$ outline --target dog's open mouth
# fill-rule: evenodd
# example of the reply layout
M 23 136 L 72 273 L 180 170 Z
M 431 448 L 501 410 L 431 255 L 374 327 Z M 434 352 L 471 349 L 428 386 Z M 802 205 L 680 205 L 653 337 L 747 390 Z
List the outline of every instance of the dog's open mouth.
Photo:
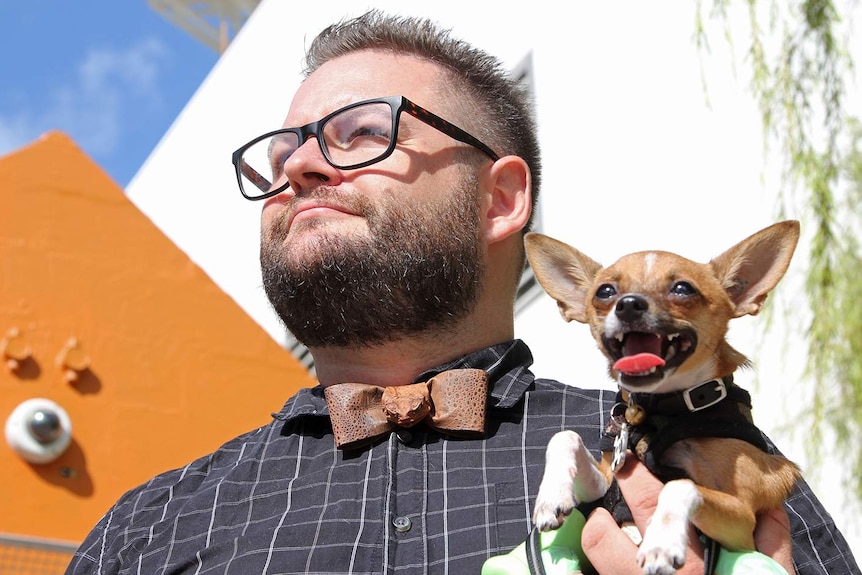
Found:
M 694 351 L 696 344 L 696 335 L 692 331 L 685 330 L 666 334 L 636 331 L 618 334 L 614 337 L 603 338 L 605 346 L 613 360 L 613 369 L 631 382 L 639 381 L 643 383 L 663 377 L 665 370 L 679 365 Z

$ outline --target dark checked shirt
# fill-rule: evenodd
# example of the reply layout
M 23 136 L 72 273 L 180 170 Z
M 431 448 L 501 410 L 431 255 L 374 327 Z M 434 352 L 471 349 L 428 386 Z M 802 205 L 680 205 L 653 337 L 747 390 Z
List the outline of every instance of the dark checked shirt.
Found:
M 517 340 L 485 349 L 420 376 L 421 381 L 446 368 L 465 367 L 486 369 L 491 383 L 487 435 L 483 440 L 450 440 L 423 426 L 392 433 L 358 452 L 346 453 L 335 448 L 322 388 L 302 389 L 268 424 L 229 442 L 212 454 L 157 477 L 125 494 L 104 516 L 79 548 L 66 574 L 342 574 L 478 574 L 487 557 L 507 552 L 528 537 L 534 500 L 543 472 L 545 447 L 552 434 L 564 429 L 576 430 L 597 453 L 602 427 L 614 398 L 614 392 L 578 389 L 553 381 L 536 379 L 528 369 L 533 359 L 526 345 Z M 794 556 L 799 574 L 860 573 L 845 541 L 806 484 L 802 484 L 787 503 L 794 534 Z

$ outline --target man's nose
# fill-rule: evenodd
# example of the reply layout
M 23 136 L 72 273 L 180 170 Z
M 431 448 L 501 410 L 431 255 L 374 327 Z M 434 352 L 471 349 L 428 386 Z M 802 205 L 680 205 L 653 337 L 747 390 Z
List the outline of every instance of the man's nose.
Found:
M 311 189 L 326 183 L 332 185 L 333 181 L 339 177 L 339 170 L 331 165 L 326 159 L 316 136 L 309 136 L 291 155 L 285 163 L 283 169 L 292 189 L 297 193 L 304 189 Z

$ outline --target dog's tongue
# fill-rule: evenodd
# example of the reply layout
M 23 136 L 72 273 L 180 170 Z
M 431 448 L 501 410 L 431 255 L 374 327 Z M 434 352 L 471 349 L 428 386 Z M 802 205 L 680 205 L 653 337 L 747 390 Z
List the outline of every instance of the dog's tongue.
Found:
M 623 352 L 625 355 L 614 364 L 614 369 L 623 373 L 632 375 L 647 372 L 656 367 L 664 366 L 665 362 L 661 356 L 661 337 L 654 334 L 633 332 L 626 336 Z
M 648 353 L 640 353 L 633 355 L 624 357 L 616 361 L 613 368 L 618 371 L 630 375 L 638 374 L 648 372 L 653 368 L 662 366 L 666 363 L 662 358 L 654 354 Z

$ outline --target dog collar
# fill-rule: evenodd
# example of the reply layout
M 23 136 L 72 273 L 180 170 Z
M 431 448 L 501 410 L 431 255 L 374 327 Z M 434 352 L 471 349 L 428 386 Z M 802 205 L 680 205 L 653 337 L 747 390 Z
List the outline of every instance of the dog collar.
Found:
M 733 376 L 729 375 L 723 378 L 710 380 L 688 389 L 681 391 L 658 394 L 654 394 L 633 392 L 628 394 L 627 403 L 640 408 L 650 415 L 676 415 L 700 411 L 714 406 L 727 399 L 741 404 L 750 409 L 751 405 L 750 394 L 745 390 L 733 384 Z
M 601 451 L 613 453 L 613 463 L 615 470 L 622 466 L 627 449 L 632 449 L 654 474 L 666 480 L 685 476 L 680 470 L 662 467 L 658 462 L 665 450 L 678 441 L 694 437 L 719 437 L 742 439 L 765 451 L 768 447 L 760 431 L 753 423 L 751 415 L 751 400 L 748 392 L 734 384 L 731 376 L 708 381 L 683 391 L 661 394 L 625 393 L 620 389 L 617 394 L 617 402 L 611 411 L 601 442 Z

